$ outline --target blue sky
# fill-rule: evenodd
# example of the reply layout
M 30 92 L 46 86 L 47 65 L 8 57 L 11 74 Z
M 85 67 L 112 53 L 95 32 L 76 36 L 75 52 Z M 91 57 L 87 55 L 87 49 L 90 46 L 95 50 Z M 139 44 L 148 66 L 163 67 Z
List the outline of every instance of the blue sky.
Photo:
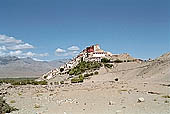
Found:
M 51 60 L 72 57 L 87 46 L 98 43 L 105 50 L 114 53 L 129 53 L 135 57 L 144 59 L 157 57 L 164 53 L 170 51 L 170 0 L 0 0 L 0 56 L 9 55 L 14 55 L 22 57 L 31 57 L 44 60 Z

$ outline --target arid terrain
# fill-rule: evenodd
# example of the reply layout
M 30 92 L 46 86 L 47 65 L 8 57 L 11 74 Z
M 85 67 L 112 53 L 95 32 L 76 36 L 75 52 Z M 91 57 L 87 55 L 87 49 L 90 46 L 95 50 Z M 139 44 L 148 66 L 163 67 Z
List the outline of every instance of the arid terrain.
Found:
M 0 114 L 170 114 L 170 0 L 0 0 Z
M 60 85 L 36 85 L 38 86 L 30 85 L 17 86 L 3 85 L 1 87 L 1 91 L 6 91 L 5 98 L 10 105 L 14 106 L 20 110 L 10 113 L 13 114 L 169 114 L 170 112 L 170 53 L 168 53 L 154 60 L 147 61 L 139 63 L 135 62 L 115 63 L 114 68 L 110 69 L 103 67 L 99 70 L 99 75 L 94 75 L 82 83 L 70 84 L 72 83 L 67 83 Z

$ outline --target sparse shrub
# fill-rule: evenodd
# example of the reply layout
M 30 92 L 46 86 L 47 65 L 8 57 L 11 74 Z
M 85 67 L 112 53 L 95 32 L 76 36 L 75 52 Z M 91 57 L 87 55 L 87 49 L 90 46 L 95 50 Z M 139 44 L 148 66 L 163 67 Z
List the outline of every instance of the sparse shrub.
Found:
M 38 82 L 36 81 L 32 81 L 31 84 L 34 85 L 38 85 Z
M 127 60 L 127 62 L 134 62 L 136 60 Z
M 74 75 L 75 72 L 74 69 L 72 69 L 69 71 L 69 75 Z
M 71 78 L 71 83 L 78 83 L 79 78 L 78 80 L 78 78 L 73 78 L 72 80 Z
M 169 103 L 169 101 L 167 100 L 165 100 L 164 103 Z
M 84 82 L 84 78 L 80 78 L 78 82 L 79 83 L 80 83 Z
M 131 60 L 127 60 L 127 62 L 131 62 Z
M 157 101 L 155 98 L 153 101 Z
M 97 75 L 100 73 L 97 71 L 95 71 L 94 74 Z
M 47 85 L 47 81 L 32 81 L 31 84 L 34 85 Z
M 34 107 L 35 108 L 40 108 L 40 105 L 39 104 L 35 104 Z
M 59 82 L 54 82 L 54 85 L 59 85 Z
M 16 103 L 16 101 L 15 100 L 11 100 L 10 103 Z
M 64 84 L 64 81 L 60 81 L 60 84 Z
M 166 96 L 161 96 L 164 98 L 170 98 L 170 95 L 164 95 Z
M 88 74 L 84 74 L 84 76 L 85 78 L 91 76 L 95 75 L 93 74 L 95 73 L 92 73 Z
M 84 78 L 83 75 L 79 75 L 79 78 Z
M 84 78 L 81 74 L 80 76 L 75 78 L 71 79 L 71 83 L 80 83 L 84 81 Z
M 101 62 L 105 63 L 109 63 L 110 61 L 110 60 L 106 58 L 102 58 L 101 61 Z
M 83 82 L 84 79 L 83 75 L 80 75 L 79 77 L 79 81 L 77 82 Z
M 119 91 L 125 92 L 129 90 L 126 89 L 122 89 Z
M 0 97 L 0 114 L 9 113 L 13 111 L 19 110 L 13 107 L 9 106 L 3 98 L 4 97 Z
M 112 68 L 114 66 L 111 64 L 104 64 L 104 66 L 108 68 Z
M 45 81 L 38 81 L 38 85 L 47 85 L 48 83 L 48 82 L 44 80 Z
M 116 63 L 122 63 L 124 61 L 117 59 L 113 62 Z
M 43 94 L 38 94 L 35 96 L 40 97 L 38 96 L 43 96 Z
M 21 96 L 23 94 L 19 93 L 18 92 L 18 96 Z
M 15 85 L 20 85 L 20 82 L 13 82 L 10 84 Z
M 84 77 L 89 77 L 91 75 L 89 74 L 84 74 Z
M 2 82 L 4 81 L 0 80 L 0 84 L 4 83 Z

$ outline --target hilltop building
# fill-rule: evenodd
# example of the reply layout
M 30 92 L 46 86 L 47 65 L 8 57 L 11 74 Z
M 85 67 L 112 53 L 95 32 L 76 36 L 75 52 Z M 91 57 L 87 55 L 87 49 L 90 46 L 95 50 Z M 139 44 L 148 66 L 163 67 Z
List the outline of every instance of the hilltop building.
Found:
M 106 58 L 110 56 L 111 58 L 112 54 L 110 52 L 106 52 L 100 48 L 99 44 L 95 44 L 97 45 L 93 45 L 86 48 L 75 57 L 70 61 L 68 62 L 64 65 L 63 65 L 58 69 L 56 69 L 50 71 L 44 74 L 43 77 L 46 79 L 50 79 L 58 74 L 65 74 L 71 69 L 77 65 L 80 61 L 95 61 L 100 62 L 102 58 Z M 65 70 L 61 72 L 59 71 L 61 70 L 58 70 L 62 68 L 63 69 Z
M 95 44 L 97 45 L 93 45 L 89 47 L 88 47 L 81 52 L 77 57 L 78 59 L 79 57 L 78 61 L 79 59 L 80 61 L 80 57 L 83 61 L 95 61 L 100 62 L 102 58 L 106 58 L 112 55 L 110 52 L 106 52 L 100 48 L 99 44 Z
M 42 78 L 49 79 L 50 79 L 56 76 L 56 75 L 67 74 L 68 71 L 76 66 L 82 61 L 92 61 L 101 62 L 102 58 L 106 58 L 110 60 L 110 61 L 114 61 L 118 59 L 124 62 L 130 61 L 134 62 L 132 61 L 139 61 L 139 59 L 135 59 L 128 54 L 127 53 L 121 54 L 113 54 L 109 52 L 107 52 L 105 51 L 100 48 L 99 44 L 95 44 L 97 45 L 94 45 L 87 47 L 75 57 L 64 65 L 59 68 L 60 69 L 55 69 L 50 71 L 42 76 L 44 77 Z M 65 70 L 60 70 L 61 68 Z

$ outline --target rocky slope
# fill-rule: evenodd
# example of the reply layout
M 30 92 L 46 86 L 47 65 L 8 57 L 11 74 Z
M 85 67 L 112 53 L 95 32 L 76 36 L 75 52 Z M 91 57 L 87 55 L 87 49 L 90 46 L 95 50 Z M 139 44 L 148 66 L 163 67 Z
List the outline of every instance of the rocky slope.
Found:
M 144 78 L 154 78 L 158 80 L 162 80 L 163 79 L 165 81 L 170 81 L 170 76 L 169 78 L 170 74 L 170 68 L 169 70 L 170 66 L 170 53 L 166 53 L 159 57 L 154 60 L 151 61 L 147 63 L 148 65 L 144 68 L 143 69 L 138 75 L 143 77 Z

